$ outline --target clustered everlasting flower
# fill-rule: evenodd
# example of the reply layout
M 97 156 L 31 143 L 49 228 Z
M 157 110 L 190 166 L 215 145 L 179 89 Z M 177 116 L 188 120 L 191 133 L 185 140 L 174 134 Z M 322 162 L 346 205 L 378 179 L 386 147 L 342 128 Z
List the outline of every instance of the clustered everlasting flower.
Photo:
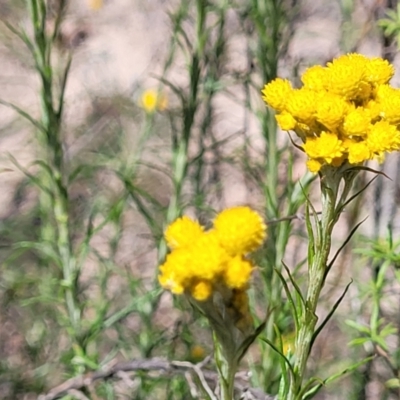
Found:
M 227 292 L 235 293 L 231 301 L 242 304 L 241 299 L 245 293 L 254 265 L 246 256 L 261 245 L 266 235 L 266 227 L 261 216 L 249 207 L 241 206 L 224 210 L 215 218 L 213 228 L 207 231 L 197 222 L 186 216 L 178 219 L 169 226 L 165 232 L 165 238 L 171 250 L 160 270 L 159 282 L 161 286 L 175 294 L 181 294 L 186 293 L 199 302 L 206 301 L 216 291 L 223 294 Z
M 276 119 L 280 128 L 287 131 L 292 130 L 303 140 L 302 146 L 308 157 L 307 165 L 311 172 L 317 172 L 325 165 L 340 167 L 346 163 L 359 164 L 372 159 L 383 160 L 385 152 L 400 151 L 400 89 L 395 89 L 388 84 L 394 73 L 394 68 L 389 62 L 380 58 L 368 58 L 360 54 L 353 53 L 336 58 L 325 67 L 316 65 L 307 69 L 301 77 L 303 85 L 300 89 L 294 89 L 288 80 L 277 78 L 265 86 L 262 92 L 264 101 L 277 111 Z

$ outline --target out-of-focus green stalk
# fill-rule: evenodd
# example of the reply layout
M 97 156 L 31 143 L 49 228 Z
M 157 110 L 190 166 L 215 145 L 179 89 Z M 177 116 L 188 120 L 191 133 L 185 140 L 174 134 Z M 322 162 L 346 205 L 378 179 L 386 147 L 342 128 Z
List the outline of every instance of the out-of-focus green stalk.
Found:
M 174 132 L 172 140 L 172 164 L 173 190 L 167 210 L 165 221 L 166 226 L 180 216 L 182 211 L 182 192 L 184 183 L 187 176 L 188 162 L 189 164 L 188 150 L 189 144 L 193 134 L 193 128 L 198 107 L 198 94 L 200 82 L 201 71 L 201 64 L 204 54 L 204 49 L 207 38 L 205 28 L 207 9 L 207 1 L 203 0 L 196 0 L 196 15 L 195 19 L 196 23 L 195 31 L 196 35 L 191 54 L 189 69 L 189 92 L 187 96 L 182 94 L 181 101 L 182 99 L 183 124 L 181 134 Z M 165 241 L 161 239 L 158 249 L 158 259 L 160 264 L 164 259 L 167 252 L 167 247 Z M 185 16 L 186 2 L 182 0 L 181 7 L 177 14 Z M 180 32 L 182 27 L 175 27 L 175 32 Z M 176 18 L 177 21 L 182 22 L 180 18 Z
M 44 132 L 41 142 L 48 170 L 42 177 L 46 184 L 50 189 L 50 193 L 41 192 L 42 223 L 43 227 L 42 240 L 54 242 L 58 254 L 63 276 L 61 284 L 65 298 L 65 302 L 69 323 L 67 330 L 74 347 L 80 350 L 79 339 L 81 328 L 81 308 L 77 296 L 77 281 L 78 275 L 76 259 L 72 247 L 69 223 L 69 205 L 68 190 L 66 180 L 66 174 L 64 170 L 64 156 L 61 135 L 62 112 L 64 99 L 64 92 L 70 64 L 70 60 L 66 63 L 61 88 L 61 92 L 56 103 L 53 92 L 55 84 L 53 74 L 53 67 L 51 57 L 52 49 L 66 4 L 66 0 L 60 0 L 58 14 L 55 27 L 51 36 L 46 33 L 47 11 L 47 3 L 43 0 L 29 0 L 28 2 L 34 34 L 32 42 L 33 55 L 36 69 L 40 76 L 41 88 L 40 94 L 41 106 L 41 122 Z M 54 217 L 54 229 L 52 220 Z

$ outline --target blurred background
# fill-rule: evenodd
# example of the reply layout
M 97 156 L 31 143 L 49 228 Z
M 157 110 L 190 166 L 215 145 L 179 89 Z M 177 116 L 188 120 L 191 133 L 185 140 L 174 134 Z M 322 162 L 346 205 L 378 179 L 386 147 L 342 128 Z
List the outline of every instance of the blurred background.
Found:
M 215 212 L 232 205 L 247 204 L 261 212 L 269 223 L 269 241 L 257 257 L 259 265 L 251 295 L 256 321 L 271 316 L 266 334 L 274 335 L 274 324 L 279 327 L 289 352 L 294 329 L 283 291 L 271 275 L 283 258 L 301 283 L 305 273 L 306 239 L 303 186 L 317 202 L 315 178 L 305 170 L 304 156 L 290 144 L 287 133 L 277 131 L 274 118 L 262 102 L 260 89 L 277 76 L 287 78 L 299 87 L 301 72 L 310 65 L 323 64 L 343 53 L 354 52 L 387 58 L 397 69 L 391 85 L 399 87 L 400 67 L 397 37 L 400 33 L 400 14 L 396 1 L 372 0 L 195 0 L 48 0 L 43 32 L 50 36 L 56 26 L 59 7 L 63 2 L 64 12 L 51 47 L 54 103 L 62 92 L 63 113 L 56 144 L 45 138 L 24 114 L 44 123 L 43 84 L 28 47 L 13 29 L 32 39 L 34 33 L 27 3 L 21 0 L 0 1 L 0 58 L 0 172 L 0 399 L 35 399 L 70 378 L 107 368 L 121 361 L 159 357 L 196 363 L 212 353 L 212 341 L 204 320 L 182 299 L 160 291 L 157 281 L 157 267 L 167 252 L 161 236 L 166 225 L 184 212 L 209 225 Z M 358 222 L 368 217 L 338 259 L 324 293 L 321 315 L 326 315 L 350 281 L 354 280 L 334 318 L 328 323 L 313 352 L 310 371 L 326 377 L 370 355 L 378 354 L 374 359 L 320 392 L 317 399 L 399 399 L 400 355 L 399 350 L 400 298 L 398 268 L 400 177 L 400 158 L 393 154 L 381 165 L 368 165 L 386 173 L 375 180 L 366 194 L 345 211 L 334 238 L 337 250 Z M 184 374 L 121 372 L 48 398 L 81 399 L 203 399 Z M 274 353 L 265 344 L 253 350 L 243 364 L 245 384 L 276 395 L 280 376 Z M 360 328 L 369 324 L 374 309 L 383 330 L 379 349 Z M 378 291 L 373 289 L 381 267 L 391 264 Z M 71 54 L 72 60 L 64 93 L 61 79 Z M 62 222 L 56 200 L 58 193 L 69 221 Z M 56 167 L 48 160 L 59 151 L 62 166 Z M 372 177 L 365 173 L 356 184 L 359 189 Z M 63 247 L 73 261 L 69 276 Z M 52 192 L 59 175 L 63 190 Z M 62 243 L 61 227 L 67 232 Z M 275 220 L 290 217 L 281 224 Z

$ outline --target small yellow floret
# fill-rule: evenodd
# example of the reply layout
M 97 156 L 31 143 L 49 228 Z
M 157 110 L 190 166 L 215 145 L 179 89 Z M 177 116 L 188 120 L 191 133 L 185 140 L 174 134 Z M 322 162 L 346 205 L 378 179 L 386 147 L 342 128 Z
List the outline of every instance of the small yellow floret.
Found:
M 395 126 L 390 124 L 386 121 L 379 121 L 371 127 L 367 137 L 366 143 L 371 152 L 378 156 L 383 156 L 384 152 L 388 151 L 388 152 L 400 150 L 400 133 Z
M 316 108 L 317 106 L 318 100 L 317 96 L 315 92 L 306 88 L 302 88 L 297 90 L 293 90 L 288 99 L 286 109 L 295 119 L 302 123 L 308 124 L 309 125 L 313 123 L 315 119 Z
M 318 161 L 314 159 L 309 159 L 311 160 L 308 160 L 306 164 L 307 164 L 307 168 L 308 168 L 310 172 L 315 173 L 319 172 L 322 166 L 321 162 Z
M 327 87 L 328 83 L 327 78 L 327 69 L 319 65 L 308 68 L 302 75 L 301 80 L 306 88 L 311 90 L 318 91 L 324 91 Z
M 335 134 L 327 132 L 322 132 L 320 137 L 307 139 L 303 147 L 307 155 L 312 159 L 323 159 L 326 163 L 331 164 L 333 159 L 342 157 L 344 149 L 342 142 Z
M 293 116 L 289 113 L 284 111 L 280 114 L 276 115 L 276 119 L 278 124 L 281 129 L 286 131 L 293 130 L 296 128 L 297 122 Z
M 231 288 L 238 289 L 242 289 L 246 288 L 250 278 L 253 269 L 253 265 L 250 261 L 245 259 L 241 256 L 237 256 L 232 258 L 227 265 L 227 268 L 224 275 L 226 285 Z
M 324 96 L 322 96 L 316 107 L 316 120 L 320 123 L 324 125 L 328 130 L 333 131 L 340 125 L 347 113 L 350 107 L 348 103 L 341 97 L 327 92 Z
M 193 298 L 199 301 L 204 301 L 208 299 L 211 295 L 212 291 L 212 284 L 208 281 L 200 281 L 192 286 L 190 289 L 191 294 Z
M 349 113 L 345 118 L 343 125 L 343 131 L 346 136 L 365 136 L 367 133 L 372 119 L 370 110 L 362 107 L 358 107 Z
M 229 259 L 229 256 L 227 252 L 220 244 L 218 234 L 217 236 L 213 230 L 202 235 L 187 251 L 190 251 L 191 265 L 192 273 L 194 277 L 200 280 L 204 280 L 211 281 L 215 280 L 218 275 L 222 273 Z
M 369 60 L 366 66 L 366 79 L 371 83 L 375 85 L 387 84 L 394 75 L 394 68 L 388 61 L 381 58 L 373 58 Z
M 390 123 L 395 125 L 400 124 L 400 89 L 396 89 L 391 87 L 387 85 L 381 85 L 378 89 L 376 98 L 379 104 L 381 111 L 380 116 Z
M 232 255 L 240 255 L 249 253 L 260 247 L 266 236 L 266 226 L 261 216 L 255 211 L 248 207 L 242 206 L 227 209 L 218 214 L 214 221 L 215 230 L 220 242 L 221 246 L 225 248 L 228 253 Z
M 182 294 L 184 290 L 190 283 L 193 276 L 193 272 L 191 260 L 191 254 L 184 249 L 176 249 L 168 255 L 164 264 L 160 266 L 159 271 L 160 269 L 159 281 L 160 285 L 176 294 Z
M 277 78 L 269 83 L 270 84 L 265 85 L 262 91 L 262 97 L 264 101 L 274 109 L 279 112 L 284 110 L 288 96 L 293 90 L 290 82 L 285 79 Z
M 164 234 L 167 243 L 170 248 L 173 249 L 180 247 L 183 247 L 191 245 L 198 240 L 203 233 L 203 228 L 198 222 L 193 220 L 186 216 L 182 216 L 184 217 L 179 218 L 171 224 L 169 225 Z
M 327 64 L 329 72 L 329 81 L 328 90 L 332 93 L 342 96 L 349 100 L 354 100 L 362 93 L 363 87 L 361 84 L 365 78 L 365 67 L 368 61 L 367 57 L 357 54 L 348 54 L 340 57 Z
M 353 140 L 349 140 L 344 142 L 348 152 L 348 160 L 350 164 L 358 164 L 368 160 L 371 158 L 371 152 L 367 145 L 366 145 L 365 141 L 357 142 L 351 141 Z

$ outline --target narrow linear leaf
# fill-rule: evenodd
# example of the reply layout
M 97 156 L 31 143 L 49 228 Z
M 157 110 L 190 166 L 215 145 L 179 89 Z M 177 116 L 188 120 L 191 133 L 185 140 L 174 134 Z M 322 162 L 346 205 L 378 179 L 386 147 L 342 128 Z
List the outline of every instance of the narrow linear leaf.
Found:
M 289 278 L 297 293 L 300 297 L 303 305 L 305 306 L 306 303 L 300 288 L 297 283 L 294 279 L 292 275 L 290 270 L 286 264 L 282 261 L 282 263 L 289 277 Z M 303 262 L 304 264 L 304 261 Z
M 366 190 L 371 184 L 373 182 L 377 179 L 378 176 L 375 176 L 361 189 L 348 199 L 348 200 L 338 207 L 337 213 L 341 214 L 347 205 L 351 203 L 354 199 Z M 376 171 L 375 171 L 373 172 L 378 172 Z M 383 172 L 382 174 L 384 175 Z
M 336 380 L 344 375 L 352 372 L 359 368 L 361 366 L 371 361 L 375 358 L 375 356 L 372 356 L 365 358 L 359 362 L 352 365 L 324 380 L 313 388 L 311 389 L 301 397 L 302 400 L 306 400 L 310 399 L 315 396 L 316 393 L 324 386 Z
M 278 275 L 284 288 L 286 294 L 288 299 L 291 306 L 291 309 L 293 314 L 296 327 L 297 331 L 299 327 L 299 317 L 297 312 L 297 308 L 285 279 L 281 273 L 277 268 L 273 268 Z
M 289 377 L 287 373 L 287 367 L 284 358 L 280 357 L 279 360 L 281 367 L 281 376 L 284 382 L 283 388 L 287 388 L 289 384 Z M 282 354 L 283 354 L 283 343 L 282 336 L 277 326 L 274 323 L 274 329 L 277 339 L 278 337 L 279 343 L 279 349 Z
M 293 376 L 295 375 L 294 372 L 293 368 L 290 362 L 284 354 L 268 339 L 266 338 L 260 337 L 260 340 L 264 341 L 266 343 L 276 352 L 283 358 L 286 364 L 289 368 Z
M 0 104 L 1 104 L 16 111 L 21 116 L 26 119 L 38 129 L 44 133 L 46 133 L 46 132 L 45 128 L 41 125 L 41 123 L 32 117 L 25 111 L 19 107 L 13 104 L 3 100 L 0 100 Z
M 325 279 L 341 252 L 344 248 L 349 242 L 358 229 L 368 218 L 368 216 L 367 216 L 352 229 L 350 233 L 346 239 L 337 251 L 332 259 L 329 263 L 326 270 L 325 275 Z
M 8 156 L 13 164 L 27 177 L 30 181 L 52 197 L 53 195 L 52 191 L 42 183 L 42 181 L 37 177 L 32 174 L 18 162 L 14 156 L 10 154 L 8 154 Z
M 310 350 L 311 349 L 314 343 L 314 342 L 319 334 L 323 329 L 331 318 L 342 301 L 346 294 L 349 288 L 353 281 L 352 279 L 346 286 L 345 289 L 342 294 L 339 298 L 335 303 L 330 311 L 321 324 L 316 330 L 313 335 L 310 346 Z
M 61 88 L 59 98 L 59 102 L 58 109 L 56 113 L 58 120 L 61 120 L 62 116 L 65 94 L 66 87 L 69 73 L 72 62 L 72 53 L 70 53 L 65 67 L 61 83 Z

